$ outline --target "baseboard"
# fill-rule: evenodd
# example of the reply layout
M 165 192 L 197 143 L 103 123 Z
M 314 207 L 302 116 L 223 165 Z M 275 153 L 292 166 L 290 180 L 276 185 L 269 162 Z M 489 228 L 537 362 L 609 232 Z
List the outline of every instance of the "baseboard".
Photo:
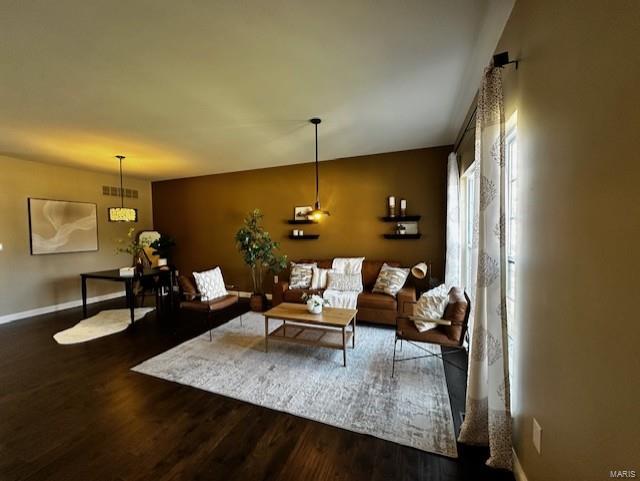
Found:
M 236 291 L 232 290 L 229 292 L 233 293 L 236 292 L 239 298 L 250 298 L 252 294 L 251 292 L 245 291 Z M 273 299 L 272 298 L 272 294 L 265 294 L 266 298 L 269 300 Z
M 64 310 L 77 307 L 82 306 L 82 302 L 81 298 L 76 300 L 70 301 L 64 303 L 46 306 L 20 312 L 0 316 L 0 324 L 12 322 L 17 320 L 40 315 Z M 113 293 L 87 298 L 87 304 L 91 304 L 125 296 L 125 291 L 119 291 Z
M 29 310 L 0 316 L 0 324 L 12 322 L 17 320 L 64 310 L 81 306 L 83 301 L 80 299 L 59 304 L 46 306 Z M 125 296 L 125 291 L 121 291 L 104 295 L 87 298 L 87 304 L 91 304 Z M 239 298 L 250 298 L 252 293 L 245 291 L 236 291 Z M 271 294 L 266 294 L 267 299 L 271 300 L 272 296 Z
M 517 481 L 528 481 L 528 480 L 524 471 L 520 463 L 516 453 L 514 449 L 513 451 L 513 473 L 516 480 Z

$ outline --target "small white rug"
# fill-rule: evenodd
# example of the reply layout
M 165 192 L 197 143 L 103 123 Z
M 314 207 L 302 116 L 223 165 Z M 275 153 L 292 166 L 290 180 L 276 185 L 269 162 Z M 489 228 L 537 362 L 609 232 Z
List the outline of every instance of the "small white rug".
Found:
M 395 377 L 391 378 L 394 332 L 390 329 L 363 325 L 357 327 L 355 350 L 348 349 L 346 368 L 342 366 L 342 351 L 271 341 L 268 354 L 264 352 L 264 320 L 261 314 L 250 313 L 243 315 L 243 326 L 237 318 L 213 330 L 213 342 L 209 342 L 208 333 L 188 341 L 133 368 L 137 372 L 201 389 L 348 430 L 369 435 L 426 451 L 457 458 L 457 451 L 452 414 L 442 360 L 435 357 L 397 363 Z M 418 355 L 422 352 L 405 343 L 399 357 Z M 273 320 L 270 330 L 278 325 Z
M 53 336 L 57 343 L 62 344 L 72 344 L 85 342 L 123 331 L 130 325 L 130 309 L 115 309 L 101 311 L 96 315 L 81 321 L 72 327 L 57 333 Z M 136 321 L 140 320 L 155 308 L 136 308 L 134 312 L 134 317 Z

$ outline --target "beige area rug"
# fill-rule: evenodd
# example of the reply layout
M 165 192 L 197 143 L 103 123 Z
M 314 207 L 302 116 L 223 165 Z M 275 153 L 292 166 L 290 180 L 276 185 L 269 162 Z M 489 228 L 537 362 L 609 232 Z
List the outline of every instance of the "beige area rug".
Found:
M 123 331 L 130 325 L 130 309 L 115 309 L 101 311 L 96 315 L 81 321 L 77 324 L 70 328 L 57 333 L 52 337 L 60 344 L 73 344 L 85 342 Z M 136 308 L 134 312 L 134 317 L 136 321 L 140 320 L 155 308 Z
M 391 329 L 371 326 L 357 326 L 356 349 L 347 352 L 347 367 L 342 367 L 342 351 L 271 341 L 268 354 L 264 352 L 264 320 L 261 314 L 250 313 L 243 315 L 243 323 L 237 318 L 215 329 L 212 343 L 206 333 L 148 360 L 132 369 L 137 372 L 186 385 L 359 433 L 366 434 L 422 450 L 451 457 L 458 457 L 452 415 L 442 360 L 435 357 L 401 363 L 396 366 L 395 378 L 391 378 L 394 333 Z M 407 357 L 421 353 L 405 342 L 402 355 Z M 273 321 L 269 326 L 275 328 L 277 323 Z

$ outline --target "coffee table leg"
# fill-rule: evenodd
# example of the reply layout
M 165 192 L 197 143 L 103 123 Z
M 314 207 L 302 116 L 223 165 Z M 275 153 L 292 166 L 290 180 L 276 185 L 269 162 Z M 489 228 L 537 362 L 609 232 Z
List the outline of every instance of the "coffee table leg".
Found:
M 346 350 L 347 352 L 346 345 L 346 327 L 342 327 L 342 335 L 343 355 L 343 364 L 345 368 L 346 366 Z
M 354 350 L 355 348 L 355 344 L 356 326 L 356 317 L 353 318 L 352 335 L 352 346 Z
M 269 318 L 265 316 L 265 352 L 268 352 L 268 324 Z

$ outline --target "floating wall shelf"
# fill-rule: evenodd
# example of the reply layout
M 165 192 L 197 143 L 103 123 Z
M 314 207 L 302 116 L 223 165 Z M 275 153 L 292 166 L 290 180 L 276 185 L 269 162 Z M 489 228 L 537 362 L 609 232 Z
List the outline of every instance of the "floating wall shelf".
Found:
M 421 215 L 409 215 L 407 216 L 395 216 L 393 217 L 389 216 L 385 216 L 381 218 L 385 222 L 409 222 L 413 221 L 417 222 L 421 219 Z
M 303 220 L 293 220 L 291 219 L 287 221 L 288 224 L 292 224 L 296 225 L 297 224 L 317 224 L 318 222 L 316 221 L 307 219 Z
M 414 239 L 419 239 L 423 236 L 420 233 L 416 234 L 397 234 L 393 233 L 395 234 L 384 234 L 384 238 L 388 239 L 392 239 L 405 240 L 411 239 L 416 240 Z
M 294 240 L 312 240 L 317 239 L 319 238 L 319 234 L 307 234 L 295 236 L 293 234 L 289 234 L 289 239 Z

